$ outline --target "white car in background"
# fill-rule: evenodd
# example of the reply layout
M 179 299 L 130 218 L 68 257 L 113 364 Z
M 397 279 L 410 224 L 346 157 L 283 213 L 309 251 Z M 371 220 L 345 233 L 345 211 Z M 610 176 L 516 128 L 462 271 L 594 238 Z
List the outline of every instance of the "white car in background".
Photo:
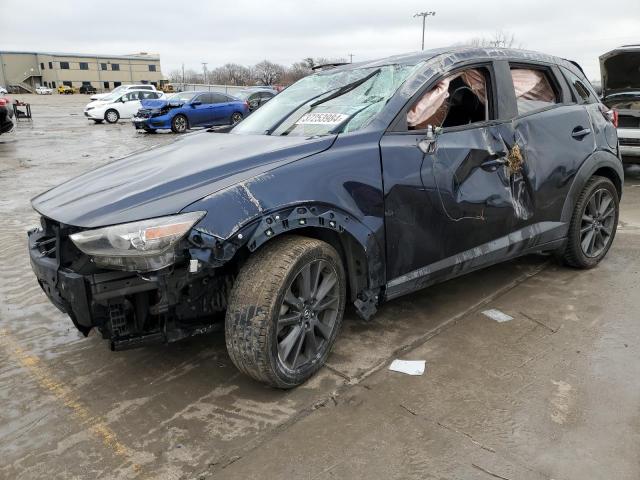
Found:
M 155 99 L 164 98 L 164 93 L 157 91 L 151 91 L 146 90 L 130 90 L 123 92 L 113 92 L 99 100 L 91 102 L 85 107 L 84 114 L 88 119 L 92 120 L 96 123 L 101 123 L 105 120 L 109 123 L 115 123 L 120 119 L 128 119 L 134 117 L 141 107 L 141 100 L 146 99 Z
M 0 87 L 0 95 L 6 95 L 8 93 L 7 89 L 1 86 Z
M 43 86 L 37 86 L 35 90 L 36 94 L 43 95 L 51 95 L 53 92 L 54 91 L 50 88 Z
M 135 84 L 131 85 L 121 85 L 117 87 L 110 92 L 109 93 L 95 94 L 90 97 L 91 100 L 101 100 L 115 93 L 124 93 L 131 90 L 138 90 L 157 91 L 155 86 L 150 84 Z

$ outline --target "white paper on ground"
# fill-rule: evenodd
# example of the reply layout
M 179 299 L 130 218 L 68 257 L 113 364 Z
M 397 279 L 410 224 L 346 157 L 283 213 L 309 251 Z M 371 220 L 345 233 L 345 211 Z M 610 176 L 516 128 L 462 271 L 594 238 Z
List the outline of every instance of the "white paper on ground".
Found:
M 390 370 L 411 375 L 422 375 L 425 370 L 425 360 L 403 360 L 395 359 L 389 367 L 389 371 Z
M 482 312 L 485 316 L 486 316 L 494 320 L 499 323 L 500 323 L 506 322 L 514 319 L 510 316 L 499 310 L 495 309 L 490 309 Z

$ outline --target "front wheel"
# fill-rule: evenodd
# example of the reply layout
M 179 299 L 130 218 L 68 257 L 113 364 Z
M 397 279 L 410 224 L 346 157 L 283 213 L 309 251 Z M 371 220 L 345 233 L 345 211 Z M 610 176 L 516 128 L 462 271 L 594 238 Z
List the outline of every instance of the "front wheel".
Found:
M 117 122 L 120 119 L 119 114 L 116 110 L 112 109 L 110 109 L 105 112 L 105 119 L 107 122 L 112 124 Z
M 255 379 L 279 388 L 291 388 L 301 384 L 314 374 L 324 364 L 334 342 L 341 324 L 346 300 L 346 282 L 344 269 L 339 255 L 333 247 L 319 240 L 296 236 L 288 236 L 268 244 L 249 258 L 240 271 L 230 296 L 225 322 L 225 332 L 227 349 L 233 362 L 239 370 Z
M 243 119 L 243 115 L 241 113 L 237 112 L 236 112 L 232 114 L 231 119 L 231 124 L 234 125 L 238 123 Z
M 580 195 L 574 209 L 569 229 L 567 243 L 562 256 L 564 263 L 577 268 L 591 268 L 597 265 L 607 253 L 614 239 L 617 227 L 619 212 L 619 202 L 618 193 L 612 182 L 606 177 L 594 176 L 587 183 Z
M 174 133 L 185 133 L 188 128 L 188 119 L 183 115 L 176 115 L 173 119 L 171 124 L 171 128 Z

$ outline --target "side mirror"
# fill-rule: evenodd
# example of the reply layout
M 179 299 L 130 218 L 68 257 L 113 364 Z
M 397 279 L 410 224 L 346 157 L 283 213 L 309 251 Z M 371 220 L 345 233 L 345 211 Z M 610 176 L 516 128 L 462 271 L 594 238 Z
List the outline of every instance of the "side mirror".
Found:
M 194 100 L 196 101 L 191 102 L 191 106 L 194 107 L 202 104 L 202 102 L 198 100 Z
M 427 132 L 424 138 L 419 141 L 417 145 L 423 154 L 433 153 L 435 150 L 437 135 L 441 134 L 442 128 L 440 127 L 435 128 L 431 125 L 427 125 Z

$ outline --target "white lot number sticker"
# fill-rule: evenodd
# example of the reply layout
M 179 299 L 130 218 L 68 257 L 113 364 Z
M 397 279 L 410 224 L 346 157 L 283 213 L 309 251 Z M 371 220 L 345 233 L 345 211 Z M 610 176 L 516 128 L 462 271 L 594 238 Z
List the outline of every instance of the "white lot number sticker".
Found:
M 335 113 L 318 113 L 308 113 L 303 116 L 295 123 L 301 125 L 334 125 L 339 124 L 349 117 L 345 114 Z

